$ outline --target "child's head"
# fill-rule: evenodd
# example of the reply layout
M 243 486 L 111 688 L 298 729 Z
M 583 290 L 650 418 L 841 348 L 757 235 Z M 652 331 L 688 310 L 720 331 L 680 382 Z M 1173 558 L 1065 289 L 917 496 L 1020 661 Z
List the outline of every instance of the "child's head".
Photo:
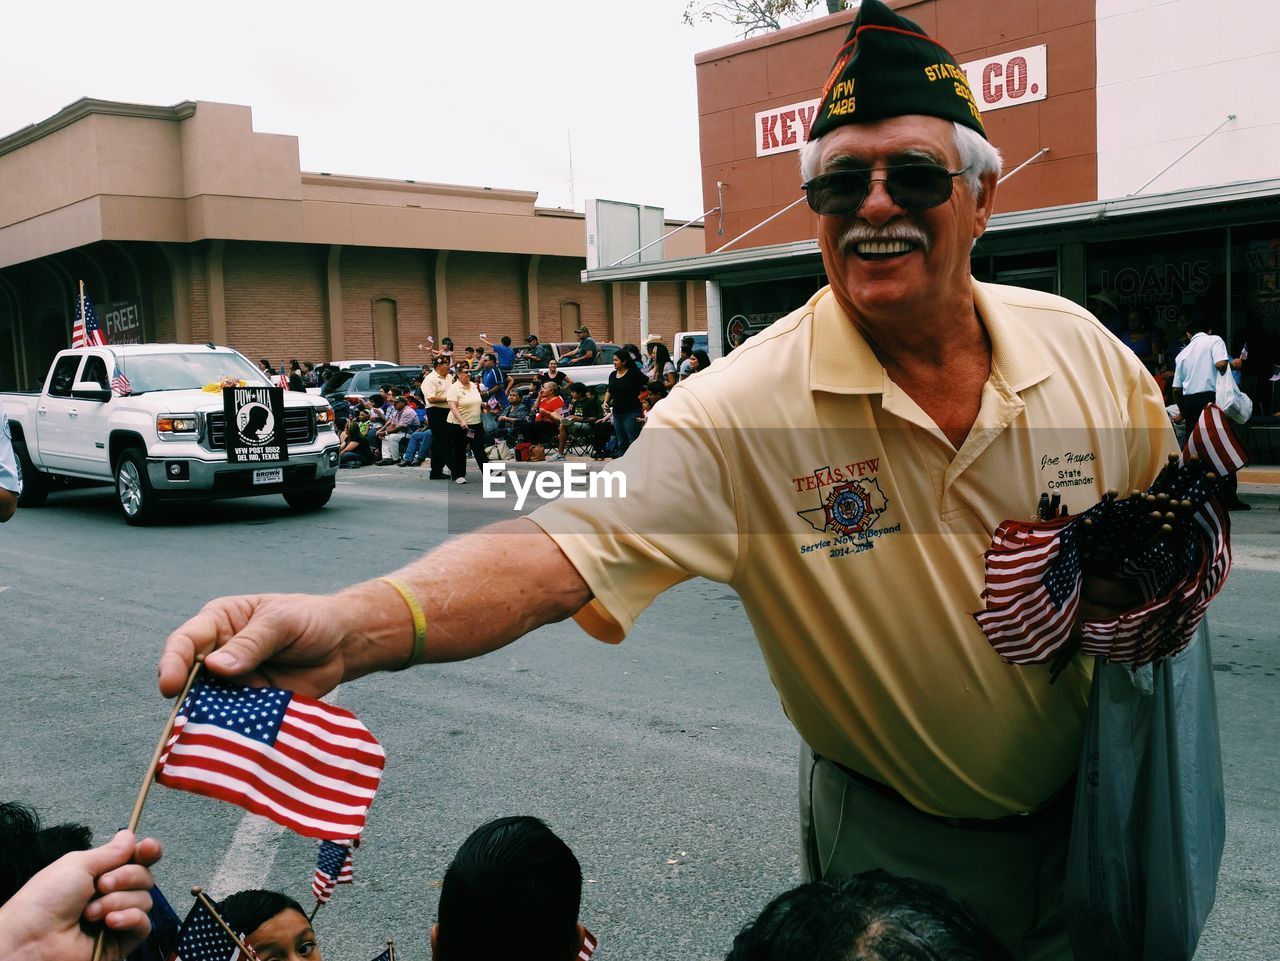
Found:
M 88 827 L 76 824 L 65 824 L 45 828 L 35 810 L 18 802 L 0 803 L 0 906 L 6 902 L 35 874 L 69 852 L 85 850 L 92 846 L 92 833 Z
M 245 890 L 223 899 L 217 906 L 218 911 L 230 927 L 243 937 L 262 961 L 322 961 L 316 935 L 302 907 L 292 899 L 276 892 L 264 890 Z
M 582 878 L 579 863 L 569 847 L 538 818 L 523 816 L 499 818 L 476 829 L 462 845 L 444 876 L 436 924 L 430 933 L 435 961 L 479 961 L 486 958 L 520 958 L 524 961 L 570 961 L 577 956 L 584 932 L 578 924 Z
M 945 958 L 951 961 L 1012 961 L 1008 952 L 968 906 L 938 886 L 915 879 L 898 877 L 874 869 L 848 878 L 810 882 L 779 895 L 764 908 L 758 918 L 744 927 L 737 936 L 725 961 L 807 961 L 814 958 L 845 958 L 863 961 L 886 961 L 902 959 Z

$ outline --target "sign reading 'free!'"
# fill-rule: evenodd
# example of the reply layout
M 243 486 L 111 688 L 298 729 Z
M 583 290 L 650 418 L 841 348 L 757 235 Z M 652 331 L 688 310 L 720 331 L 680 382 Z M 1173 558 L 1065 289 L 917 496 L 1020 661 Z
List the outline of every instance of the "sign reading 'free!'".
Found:
M 984 112 L 1042 100 L 1047 96 L 1047 45 L 1038 45 L 980 60 L 961 64 L 980 110 Z M 756 156 L 763 156 L 797 150 L 806 140 L 821 100 L 815 99 L 773 108 L 755 114 Z

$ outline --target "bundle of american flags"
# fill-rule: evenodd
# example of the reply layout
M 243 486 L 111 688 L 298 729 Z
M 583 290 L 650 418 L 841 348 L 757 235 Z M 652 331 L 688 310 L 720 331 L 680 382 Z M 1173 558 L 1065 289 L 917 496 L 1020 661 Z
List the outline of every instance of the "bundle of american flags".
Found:
M 283 689 L 239 687 L 216 679 L 202 670 L 181 706 L 155 772 L 159 783 L 237 804 L 308 837 L 319 839 L 359 838 L 385 763 L 385 752 L 367 728 L 349 711 Z
M 1220 408 L 1210 403 L 1191 432 L 1181 456 L 1173 455 L 1149 489 L 1122 498 L 1112 491 L 1085 513 L 1029 522 L 1006 520 L 996 530 L 986 555 L 984 600 L 987 608 L 973 616 L 992 646 L 1007 662 L 1019 664 L 1051 664 L 1054 678 L 1078 651 L 1136 667 L 1181 651 L 1190 641 L 1209 604 L 1222 586 L 1231 564 L 1228 517 L 1215 498 L 1223 483 L 1248 461 Z M 1085 575 L 1132 582 L 1140 588 L 1145 601 L 1116 619 L 1082 622 L 1079 638 L 1073 639 Z
M 353 872 L 352 849 L 349 842 L 339 842 L 324 840 L 319 844 L 316 869 L 313 876 L 312 889 L 317 904 L 324 904 L 329 902 L 337 885 L 353 883 Z

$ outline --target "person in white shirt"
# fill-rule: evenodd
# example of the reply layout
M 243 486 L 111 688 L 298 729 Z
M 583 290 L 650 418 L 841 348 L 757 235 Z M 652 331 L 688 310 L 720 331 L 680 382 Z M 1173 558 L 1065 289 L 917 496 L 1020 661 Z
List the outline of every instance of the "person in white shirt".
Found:
M 1211 324 L 1204 315 L 1198 314 L 1189 321 L 1188 328 L 1192 333 L 1190 341 L 1177 356 L 1172 386 L 1173 399 L 1178 406 L 1188 433 L 1193 430 L 1205 407 L 1216 400 L 1216 386 L 1218 375 L 1232 368 L 1239 369 L 1241 360 L 1230 360 L 1226 345 L 1222 338 L 1211 332 Z M 1238 498 L 1234 475 L 1223 492 L 1221 501 L 1228 510 L 1248 510 L 1252 507 Z

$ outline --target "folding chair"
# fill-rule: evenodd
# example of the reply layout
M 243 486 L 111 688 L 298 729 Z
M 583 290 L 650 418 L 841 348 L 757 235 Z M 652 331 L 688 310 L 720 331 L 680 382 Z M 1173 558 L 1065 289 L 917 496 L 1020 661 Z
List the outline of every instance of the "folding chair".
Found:
M 595 428 L 593 424 L 568 424 L 566 431 L 566 439 L 565 456 L 577 456 L 594 457 L 594 436 Z

